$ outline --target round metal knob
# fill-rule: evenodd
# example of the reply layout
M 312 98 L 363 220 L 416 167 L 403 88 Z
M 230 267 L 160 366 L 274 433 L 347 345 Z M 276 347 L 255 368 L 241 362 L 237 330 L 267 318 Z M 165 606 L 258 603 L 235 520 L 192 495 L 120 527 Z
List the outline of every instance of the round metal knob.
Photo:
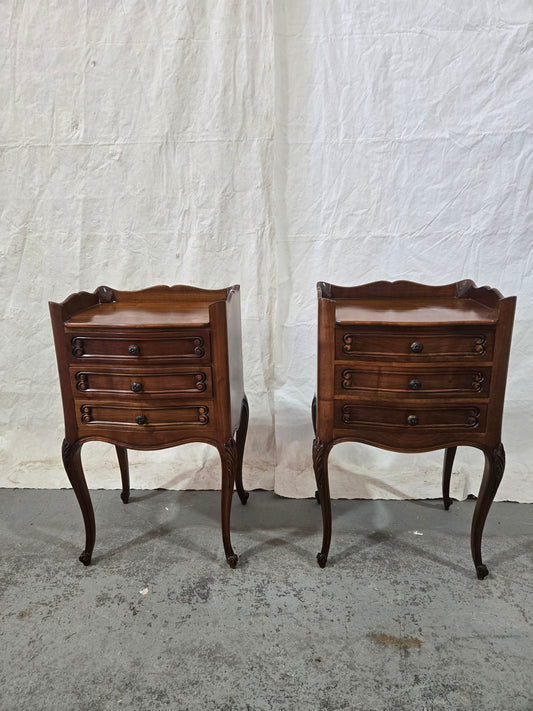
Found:
M 128 353 L 133 356 L 138 356 L 140 353 L 140 349 L 138 345 L 133 344 L 128 346 Z
M 423 344 L 420 342 L 416 342 L 416 341 L 411 344 L 410 348 L 413 353 L 421 353 L 423 350 Z
M 147 419 L 145 415 L 137 415 L 135 419 L 136 423 L 140 425 L 143 425 L 147 423 Z
M 418 424 L 419 422 L 418 416 L 414 415 L 409 415 L 407 419 L 407 423 L 412 426 L 414 426 Z
M 420 390 L 422 386 L 421 381 L 417 379 L 412 379 L 409 383 L 409 389 L 412 390 Z
M 136 392 L 141 392 L 143 387 L 141 382 L 132 382 L 130 386 L 131 391 Z

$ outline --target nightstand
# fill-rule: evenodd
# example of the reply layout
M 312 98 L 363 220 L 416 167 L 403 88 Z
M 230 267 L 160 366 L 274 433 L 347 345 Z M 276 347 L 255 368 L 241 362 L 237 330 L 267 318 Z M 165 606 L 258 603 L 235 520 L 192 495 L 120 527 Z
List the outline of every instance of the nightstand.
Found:
M 323 543 L 317 559 L 321 568 L 326 565 L 331 539 L 331 509 L 327 461 L 333 445 L 347 441 L 359 442 L 398 452 L 423 452 L 445 448 L 442 486 L 445 509 L 450 507 L 449 484 L 457 446 L 473 446 L 485 452 L 485 469 L 472 521 L 471 550 L 478 578 L 482 579 L 489 573 L 481 558 L 481 543 L 484 524 L 504 471 L 505 455 L 501 439 L 502 414 L 516 297 L 503 298 L 497 290 L 487 287 L 478 288 L 471 280 L 444 286 L 427 286 L 404 281 L 374 283 L 352 287 L 342 287 L 318 282 L 318 384 L 312 410 L 314 427 L 313 462 L 323 520 Z
M 217 447 L 222 462 L 221 511 L 222 537 L 227 562 L 234 569 L 238 559 L 230 544 L 230 512 L 234 483 L 243 505 L 249 497 L 242 484 L 242 462 L 248 422 L 248 407 L 243 385 L 239 286 L 218 290 L 207 290 L 186 286 L 157 286 L 139 291 L 117 291 L 102 285 L 94 293 L 82 292 L 70 295 L 63 303 L 50 303 L 50 307 L 65 419 L 65 436 L 62 452 L 64 466 L 79 503 L 85 524 L 86 544 L 80 559 L 86 566 L 90 564 L 95 541 L 95 522 L 93 509 L 81 462 L 81 446 L 88 441 L 95 440 L 113 443 L 116 448 L 122 479 L 122 501 L 129 501 L 129 479 L 127 449 L 154 450 L 192 442 L 204 442 Z

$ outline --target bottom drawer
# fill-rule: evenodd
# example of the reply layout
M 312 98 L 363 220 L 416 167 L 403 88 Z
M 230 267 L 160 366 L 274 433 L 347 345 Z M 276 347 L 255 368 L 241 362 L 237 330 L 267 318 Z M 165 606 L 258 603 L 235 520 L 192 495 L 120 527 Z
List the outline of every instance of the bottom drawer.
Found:
M 399 430 L 444 432 L 451 430 L 461 431 L 468 430 L 484 431 L 486 426 L 486 405 L 463 405 L 430 405 L 418 403 L 392 406 L 387 404 L 379 405 L 372 403 L 352 403 L 337 401 L 335 411 L 335 428 L 340 429 L 356 428 L 360 430 L 366 428 L 395 428 Z
M 209 406 L 205 404 L 185 405 L 138 405 L 133 407 L 118 403 L 107 403 L 81 402 L 77 401 L 76 410 L 78 414 L 78 422 L 82 427 L 93 428 L 110 426 L 141 430 L 145 428 L 160 428 L 169 429 L 189 427 L 201 428 L 209 425 L 211 415 Z

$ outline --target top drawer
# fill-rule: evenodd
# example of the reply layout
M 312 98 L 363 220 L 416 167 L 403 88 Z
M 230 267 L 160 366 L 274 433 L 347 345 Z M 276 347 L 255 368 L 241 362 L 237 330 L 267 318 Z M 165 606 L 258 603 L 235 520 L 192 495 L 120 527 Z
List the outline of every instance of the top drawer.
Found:
M 87 360 L 105 360 L 120 363 L 140 363 L 152 360 L 160 362 L 179 362 L 183 360 L 210 362 L 210 333 L 208 329 L 183 330 L 168 332 L 153 332 L 135 330 L 130 333 L 123 331 L 114 335 L 104 332 L 85 332 L 66 331 L 72 363 Z
M 336 327 L 336 360 L 349 360 L 353 359 L 376 360 L 424 361 L 448 359 L 470 361 L 491 361 L 493 352 L 494 333 L 492 329 L 459 328 L 451 330 L 401 328 L 397 329 L 390 328 L 385 330 L 351 327 Z

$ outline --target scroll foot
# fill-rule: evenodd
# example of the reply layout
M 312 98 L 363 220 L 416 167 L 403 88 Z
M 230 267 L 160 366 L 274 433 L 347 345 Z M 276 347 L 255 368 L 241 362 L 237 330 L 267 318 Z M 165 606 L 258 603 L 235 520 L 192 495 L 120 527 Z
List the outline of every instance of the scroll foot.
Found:
M 487 567 L 483 564 L 479 564 L 481 565 L 476 566 L 476 570 L 477 578 L 481 580 L 482 580 L 487 576 L 489 572 Z
M 327 561 L 327 555 L 321 552 L 319 552 L 316 557 L 317 559 L 318 564 L 320 568 L 325 568 Z
M 226 560 L 231 569 L 235 569 L 237 565 L 238 561 L 238 555 L 234 554 L 227 557 Z
M 83 551 L 83 552 L 79 557 L 80 562 L 82 562 L 85 566 L 89 566 L 91 562 L 91 555 L 92 554 L 87 551 Z

